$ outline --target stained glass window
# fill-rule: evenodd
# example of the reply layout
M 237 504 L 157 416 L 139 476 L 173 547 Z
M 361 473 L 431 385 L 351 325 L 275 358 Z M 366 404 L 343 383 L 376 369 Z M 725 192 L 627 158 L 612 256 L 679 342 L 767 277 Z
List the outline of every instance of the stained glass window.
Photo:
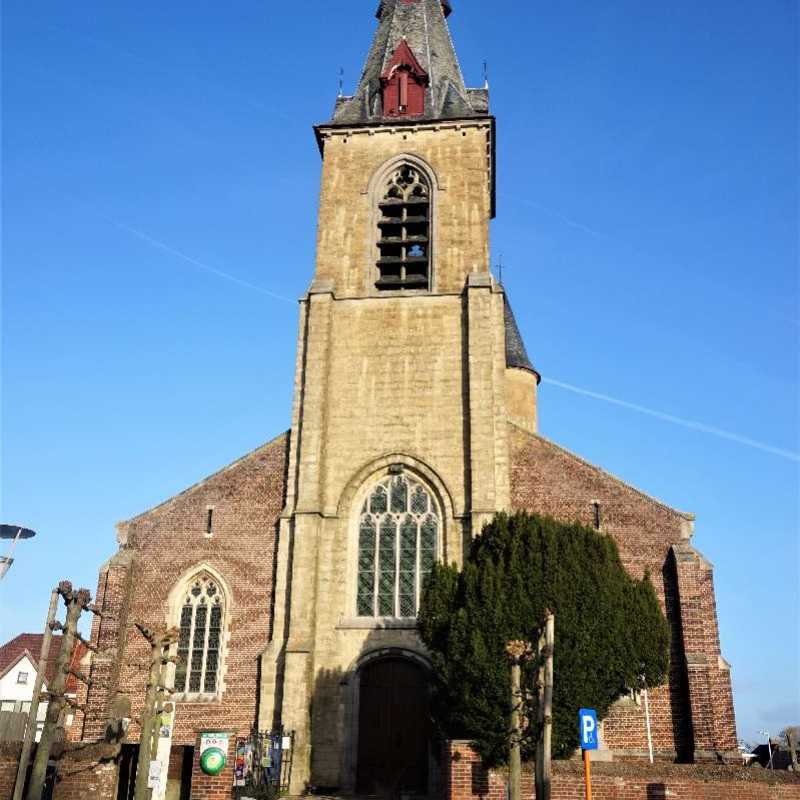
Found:
M 193 580 L 187 591 L 180 613 L 178 649 L 178 662 L 175 673 L 175 691 L 191 695 L 215 694 L 218 689 L 223 630 L 224 608 L 222 594 L 216 583 L 209 577 L 201 577 Z
M 361 617 L 387 617 L 414 618 L 417 613 L 424 582 L 430 573 L 437 556 L 440 521 L 436 506 L 427 489 L 406 475 L 388 476 L 380 481 L 363 504 L 359 521 L 357 595 L 357 614 Z

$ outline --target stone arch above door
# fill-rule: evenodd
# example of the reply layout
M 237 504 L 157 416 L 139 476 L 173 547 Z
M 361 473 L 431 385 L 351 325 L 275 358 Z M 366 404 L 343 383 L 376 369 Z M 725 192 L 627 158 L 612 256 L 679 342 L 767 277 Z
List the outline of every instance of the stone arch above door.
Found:
M 345 754 L 345 788 L 369 794 L 424 795 L 434 788 L 432 777 L 432 725 L 430 715 L 430 691 L 435 677 L 429 661 L 421 652 L 399 647 L 381 647 L 364 654 L 352 665 L 347 678 L 345 695 L 347 740 Z

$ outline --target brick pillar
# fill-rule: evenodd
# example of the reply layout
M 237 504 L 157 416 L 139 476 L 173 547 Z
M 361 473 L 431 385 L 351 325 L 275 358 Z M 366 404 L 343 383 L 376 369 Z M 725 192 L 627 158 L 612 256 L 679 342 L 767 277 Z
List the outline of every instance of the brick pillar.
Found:
M 683 636 L 694 739 L 694 760 L 715 760 L 718 753 L 736 757 L 737 744 L 730 667 L 721 656 L 713 580 L 713 567 L 687 541 L 673 546 L 672 551 L 675 561 L 678 586 L 678 600 Z
M 92 624 L 91 641 L 101 652 L 93 654 L 89 674 L 92 683 L 85 696 L 86 709 L 81 738 L 85 741 L 100 740 L 104 738 L 110 700 L 117 689 L 119 674 L 119 667 L 123 660 L 126 634 L 127 611 L 130 597 L 133 556 L 132 550 L 122 549 L 100 569 L 95 603 L 104 616 L 95 616 Z
M 200 767 L 200 739 L 203 731 L 197 731 L 196 737 L 192 770 L 191 800 L 231 800 L 232 794 L 237 733 L 233 731 L 227 732 L 229 737 L 228 744 L 228 756 L 226 765 L 223 771 L 217 776 L 210 776 L 203 773 Z

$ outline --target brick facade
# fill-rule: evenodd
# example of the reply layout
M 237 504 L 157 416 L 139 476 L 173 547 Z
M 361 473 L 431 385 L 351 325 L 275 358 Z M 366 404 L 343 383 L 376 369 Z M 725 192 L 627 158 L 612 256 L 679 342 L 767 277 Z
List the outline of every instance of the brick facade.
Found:
M 111 800 L 116 797 L 118 770 L 119 747 L 99 744 L 86 748 L 68 749 L 58 763 L 58 776 L 53 794 L 53 800 Z
M 178 702 L 173 737 L 174 745 L 194 745 L 196 730 L 211 727 L 249 733 L 256 719 L 256 692 L 259 656 L 269 640 L 271 603 L 278 518 L 283 507 L 287 437 L 283 435 L 179 496 L 121 526 L 121 552 L 101 571 L 97 597 L 104 616 L 94 622 L 93 637 L 101 649 L 113 648 L 117 651 L 94 660 L 91 677 L 93 682 L 83 738 L 98 739 L 104 730 L 109 698 L 117 691 L 130 699 L 132 718 L 139 715 L 144 695 L 149 646 L 129 623 L 178 623 L 168 607 L 168 596 L 179 580 L 203 569 L 204 565 L 219 575 L 226 593 L 225 646 L 222 661 L 222 690 L 215 699 L 205 703 Z M 207 508 L 214 507 L 212 536 L 206 536 Z M 138 741 L 138 727 L 134 719 L 129 730 L 128 741 Z
M 602 532 L 614 538 L 627 571 L 638 579 L 648 572 L 671 627 L 672 641 L 669 685 L 652 688 L 649 695 L 654 748 L 658 757 L 668 760 L 715 760 L 717 753 L 734 753 L 737 746 L 730 669 L 721 657 L 711 566 L 689 543 L 693 530 L 693 517 L 670 508 L 547 440 L 511 425 L 511 491 L 513 508 L 548 515 L 564 521 L 595 526 L 598 506 Z M 642 756 L 647 753 L 646 725 L 643 705 L 630 701 L 618 702 L 603 725 L 603 743 L 619 756 Z
M 192 773 L 192 779 L 191 800 L 230 800 L 232 792 L 233 778 L 233 771 L 235 760 L 236 738 L 236 732 L 230 732 L 227 763 L 223 771 L 217 776 L 204 775 L 200 768 L 200 734 L 197 735 Z
M 12 800 L 16 779 L 22 745 L 20 743 L 0 742 L 0 800 Z
M 722 767 L 697 767 L 659 764 L 652 766 L 640 763 L 618 764 L 595 763 L 592 768 L 594 800 L 798 800 L 800 796 L 800 778 L 789 773 L 775 773 L 753 768 Z M 445 773 L 443 800 L 507 800 L 507 778 L 504 772 L 484 770 L 479 758 L 467 742 L 448 742 L 445 748 Z M 585 800 L 583 768 L 579 762 L 554 762 L 551 792 L 552 800 Z M 529 769 L 523 769 L 522 797 L 535 798 L 534 776 Z

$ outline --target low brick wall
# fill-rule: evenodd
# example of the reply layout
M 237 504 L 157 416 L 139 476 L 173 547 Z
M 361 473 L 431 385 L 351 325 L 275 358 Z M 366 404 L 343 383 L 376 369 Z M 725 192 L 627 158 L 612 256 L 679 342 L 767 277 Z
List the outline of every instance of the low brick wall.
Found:
M 233 778 L 236 744 L 236 734 L 231 732 L 229 738 L 229 744 L 227 764 L 223 771 L 217 776 L 204 775 L 200 767 L 200 733 L 197 734 L 192 772 L 191 800 L 229 800 L 232 796 Z
M 117 787 L 120 747 L 106 744 L 95 744 L 87 746 L 69 747 L 58 763 L 58 775 L 52 800 L 115 800 Z
M 775 772 L 754 768 L 745 769 L 740 767 L 634 763 L 593 763 L 593 800 L 800 800 L 800 777 L 787 772 Z M 506 800 L 506 776 L 500 772 L 484 770 L 478 757 L 467 742 L 449 742 L 446 748 L 445 800 Z M 553 762 L 552 800 L 584 800 L 583 766 L 578 762 Z M 532 771 L 525 769 L 523 775 L 522 798 L 534 798 L 535 792 Z
M 0 800 L 11 800 L 14 789 L 21 750 L 21 743 L 12 743 L 0 742 Z

